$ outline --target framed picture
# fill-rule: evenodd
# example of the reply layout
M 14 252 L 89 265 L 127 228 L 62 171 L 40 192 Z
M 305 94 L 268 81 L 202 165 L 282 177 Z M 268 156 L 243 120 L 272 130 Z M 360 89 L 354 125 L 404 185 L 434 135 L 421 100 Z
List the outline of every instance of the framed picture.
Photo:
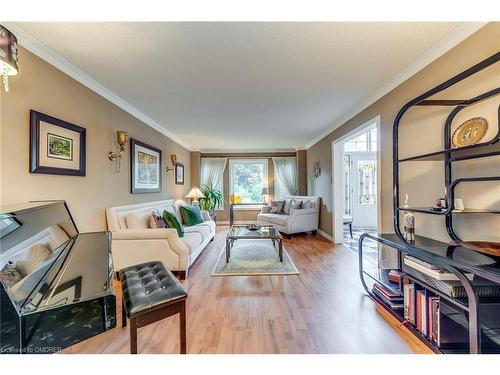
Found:
M 182 185 L 184 185 L 184 165 L 180 163 L 176 163 L 175 166 L 175 184 Z
M 30 173 L 34 173 L 64 175 L 85 176 L 86 160 L 86 129 L 81 127 L 39 112 L 32 110 L 30 112 Z
M 161 173 L 162 169 L 161 166 L 161 150 L 153 147 L 134 139 L 130 140 L 131 145 L 130 149 L 131 153 L 131 194 L 142 193 L 152 193 L 161 192 L 161 183 L 162 177 Z

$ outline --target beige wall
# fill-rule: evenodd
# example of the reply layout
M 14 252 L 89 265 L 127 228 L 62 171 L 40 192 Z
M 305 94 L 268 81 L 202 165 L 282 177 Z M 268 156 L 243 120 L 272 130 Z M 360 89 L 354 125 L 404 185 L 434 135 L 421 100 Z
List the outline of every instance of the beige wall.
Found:
M 381 182 L 382 232 L 393 232 L 392 183 L 392 126 L 396 114 L 405 103 L 412 99 L 500 50 L 500 23 L 491 23 L 482 29 L 357 115 L 307 150 L 307 164 L 308 194 L 322 196 L 322 207 L 320 217 L 320 229 L 329 234 L 333 235 L 332 208 L 332 142 L 340 138 L 376 116 L 381 115 Z M 427 109 L 417 114 L 409 114 L 403 118 L 400 141 L 401 147 L 400 155 L 413 155 L 425 151 L 442 149 L 442 139 L 443 113 L 434 109 Z M 412 205 L 432 205 L 435 199 L 444 194 L 442 164 L 438 163 L 413 163 L 403 166 L 401 191 L 409 193 Z M 457 221 L 457 226 L 463 234 L 467 228 L 467 239 L 499 239 L 498 230 L 500 226 L 498 215 L 464 215 Z M 468 80 L 462 84 L 442 94 L 441 97 L 460 99 L 472 96 L 487 87 L 491 88 L 500 86 L 500 77 L 499 66 L 486 70 L 479 77 Z M 500 188 L 499 184 L 483 184 L 473 187 L 464 187 L 458 191 L 458 196 L 467 197 L 466 206 L 476 207 L 480 204 L 487 204 L 491 207 L 500 205 Z M 500 175 L 500 156 L 485 159 L 456 163 L 454 167 L 454 176 L 474 175 Z M 489 136 L 498 129 L 498 115 L 495 110 L 499 104 L 498 96 L 490 102 L 480 106 L 473 106 L 461 115 L 454 123 L 453 129 L 466 117 L 484 116 L 489 119 L 491 128 Z M 444 231 L 444 218 L 417 215 L 417 232 L 443 240 L 449 239 Z M 322 169 L 322 175 L 316 180 L 312 174 L 314 161 L 319 161 Z
M 189 151 L 143 123 L 23 48 L 20 48 L 20 75 L 11 79 L 11 89 L 9 93 L 2 93 L 0 98 L 1 150 L 1 204 L 8 204 L 31 200 L 62 199 L 66 200 L 80 231 L 97 231 L 106 229 L 104 208 L 112 206 L 171 198 L 183 198 L 190 186 L 190 170 L 191 156 Z M 29 113 L 31 109 L 50 115 L 86 128 L 87 136 L 87 165 L 85 177 L 32 174 L 28 173 L 29 163 Z M 130 194 L 130 149 L 128 144 L 122 163 L 121 173 L 114 172 L 114 164 L 107 159 L 108 152 L 117 150 L 115 131 L 119 129 L 127 131 L 130 138 L 135 138 L 162 150 L 163 168 L 170 162 L 170 154 L 175 153 L 179 161 L 185 164 L 185 185 L 175 185 L 173 172 L 163 172 L 162 192 L 153 194 Z

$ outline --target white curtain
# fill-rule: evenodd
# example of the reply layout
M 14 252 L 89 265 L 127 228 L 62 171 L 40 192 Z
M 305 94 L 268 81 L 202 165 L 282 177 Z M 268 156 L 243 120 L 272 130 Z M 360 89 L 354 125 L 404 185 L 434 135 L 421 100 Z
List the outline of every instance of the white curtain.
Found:
M 215 188 L 221 191 L 224 197 L 223 184 L 223 178 L 224 172 L 227 162 L 227 158 L 201 158 L 201 187 L 212 184 Z
M 296 195 L 298 191 L 297 165 L 295 157 L 273 157 L 274 168 L 275 172 L 275 192 L 278 198 L 288 195 Z

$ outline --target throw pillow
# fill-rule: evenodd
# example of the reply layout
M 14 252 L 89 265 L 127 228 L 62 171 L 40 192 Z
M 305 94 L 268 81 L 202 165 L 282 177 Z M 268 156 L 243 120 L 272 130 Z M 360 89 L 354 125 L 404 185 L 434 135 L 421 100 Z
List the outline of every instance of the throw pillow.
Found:
M 285 202 L 283 208 L 283 213 L 289 216 L 292 203 L 292 199 L 285 199 Z
M 22 260 L 17 261 L 15 266 L 21 275 L 24 277 L 28 275 L 34 271 L 41 261 L 42 262 L 50 253 L 46 245 L 40 244 L 36 244 L 31 247 L 27 258 Z
M 302 209 L 303 205 L 303 201 L 301 200 L 299 200 L 293 199 L 291 205 L 291 210 L 300 209 Z
M 168 226 L 164 219 L 160 216 L 156 214 L 152 214 L 150 217 L 150 228 L 157 229 L 169 228 L 168 227 Z
M 183 237 L 184 235 L 184 230 L 181 224 L 176 215 L 169 212 L 165 210 L 163 213 L 163 217 L 165 221 L 170 228 L 174 228 L 176 229 L 179 236 L 179 237 Z
M 261 213 L 270 213 L 271 207 L 272 206 L 263 206 L 261 210 Z
M 125 217 L 125 221 L 128 229 L 147 229 L 147 226 L 145 220 L 143 220 L 136 215 L 132 213 L 128 213 Z
M 303 206 L 302 208 L 306 209 L 313 208 L 314 206 L 314 204 L 312 200 L 306 200 L 304 201 L 303 202 Z
M 271 205 L 270 213 L 275 214 L 281 214 L 283 211 L 283 207 L 285 203 L 284 201 L 272 201 L 270 207 Z
M 180 206 L 180 211 L 182 216 L 183 222 L 186 226 L 191 226 L 199 224 L 204 222 L 203 216 L 202 216 L 200 208 L 198 205 L 192 205 L 190 206 Z
M 0 280 L 2 280 L 5 286 L 9 288 L 16 284 L 18 282 L 23 278 L 21 274 L 17 269 L 12 263 L 7 263 L 0 271 Z

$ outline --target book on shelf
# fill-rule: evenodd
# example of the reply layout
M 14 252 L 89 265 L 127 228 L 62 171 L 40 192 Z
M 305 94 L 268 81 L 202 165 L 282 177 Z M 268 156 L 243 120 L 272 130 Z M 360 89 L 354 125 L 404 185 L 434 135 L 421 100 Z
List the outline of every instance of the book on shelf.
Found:
M 415 284 L 407 284 L 403 286 L 404 302 L 404 319 L 408 321 L 412 324 L 415 325 L 416 322 L 415 317 Z
M 428 333 L 428 317 L 427 298 L 427 293 L 426 289 L 416 290 L 416 295 L 417 317 L 417 328 L 425 337 Z
M 397 292 L 379 283 L 375 283 L 371 291 L 385 303 L 390 306 L 391 309 L 399 310 L 404 308 L 403 301 L 403 296 Z
M 427 274 L 405 264 L 403 264 L 403 271 L 407 274 L 420 281 L 429 285 L 440 292 L 453 298 L 467 298 L 467 294 L 465 289 L 461 282 L 452 280 L 448 281 L 444 280 L 439 280 Z M 500 297 L 500 285 L 477 276 L 471 282 L 476 295 L 481 298 L 488 297 Z
M 443 281 L 459 281 L 458 277 L 454 273 L 443 270 L 438 267 L 431 265 L 416 258 L 409 256 L 405 256 L 403 260 L 404 264 L 409 267 L 413 268 L 421 272 L 438 280 Z M 466 276 L 469 280 L 473 280 L 474 276 L 473 274 L 467 273 Z

